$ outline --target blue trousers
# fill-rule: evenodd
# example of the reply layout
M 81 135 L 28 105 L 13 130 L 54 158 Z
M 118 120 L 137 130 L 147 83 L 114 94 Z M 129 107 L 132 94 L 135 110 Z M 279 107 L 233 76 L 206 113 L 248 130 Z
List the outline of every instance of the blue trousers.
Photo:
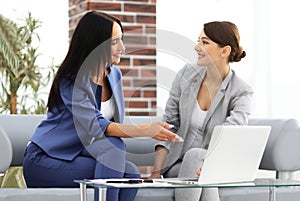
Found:
M 103 140 L 97 140 L 83 150 L 81 154 L 79 155 L 72 161 L 62 160 L 48 156 L 42 149 L 33 143 L 29 144 L 25 152 L 23 167 L 24 176 L 27 186 L 32 188 L 39 187 L 39 188 L 46 187 L 60 187 L 67 188 L 78 187 L 78 184 L 74 183 L 73 180 L 80 179 L 103 178 L 140 178 L 139 170 L 134 164 L 126 160 L 126 147 L 124 142 L 120 138 L 114 137 L 108 137 Z M 133 201 L 137 192 L 137 189 L 123 189 L 109 188 L 107 191 L 107 200 L 112 201 Z M 98 200 L 98 191 L 95 189 L 95 200 Z

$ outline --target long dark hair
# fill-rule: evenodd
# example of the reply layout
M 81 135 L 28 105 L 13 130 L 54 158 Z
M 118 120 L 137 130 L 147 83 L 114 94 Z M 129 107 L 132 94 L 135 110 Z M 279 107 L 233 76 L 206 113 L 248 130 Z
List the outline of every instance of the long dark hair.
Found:
M 237 27 L 234 23 L 226 21 L 215 21 L 204 24 L 204 32 L 208 38 L 216 43 L 221 47 L 223 47 L 229 45 L 231 48 L 231 53 L 229 57 L 229 61 L 227 62 L 237 62 L 239 61 L 246 56 L 246 52 L 244 51 L 240 45 L 240 37 L 239 32 Z
M 68 52 L 65 58 L 59 68 L 57 72 L 51 87 L 47 105 L 50 112 L 54 107 L 58 107 L 62 100 L 60 95 L 59 86 L 60 80 L 64 78 L 71 84 L 75 82 L 76 77 L 82 65 L 85 60 L 92 52 L 96 48 L 101 44 L 101 48 L 106 50 L 97 56 L 100 62 L 104 65 L 111 64 L 111 44 L 106 41 L 110 41 L 112 34 L 113 23 L 117 22 L 120 26 L 123 33 L 123 29 L 121 23 L 118 19 L 110 15 L 101 12 L 91 11 L 83 16 L 79 22 L 75 30 L 72 38 L 70 44 Z

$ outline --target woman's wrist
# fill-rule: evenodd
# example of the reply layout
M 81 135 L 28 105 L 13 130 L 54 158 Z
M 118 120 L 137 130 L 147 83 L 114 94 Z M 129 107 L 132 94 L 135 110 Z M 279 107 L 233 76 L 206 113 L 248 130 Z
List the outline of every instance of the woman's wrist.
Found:
M 152 174 L 155 174 L 160 175 L 161 174 L 161 170 L 154 170 L 153 169 Z

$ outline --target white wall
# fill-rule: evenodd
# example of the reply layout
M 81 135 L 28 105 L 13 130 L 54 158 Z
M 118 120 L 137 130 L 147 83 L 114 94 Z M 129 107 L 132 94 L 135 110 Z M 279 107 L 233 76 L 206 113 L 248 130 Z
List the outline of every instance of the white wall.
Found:
M 192 46 L 183 45 L 187 39 L 192 43 L 196 44 L 197 38 L 201 31 L 202 25 L 206 22 L 216 20 L 228 20 L 233 22 L 239 27 L 241 38 L 241 43 L 248 55 L 240 62 L 230 65 L 238 74 L 252 85 L 255 91 L 253 102 L 253 106 L 252 115 L 257 117 L 292 118 L 300 119 L 300 111 L 299 107 L 300 97 L 300 84 L 298 84 L 300 69 L 297 60 L 300 41 L 298 24 L 296 20 L 300 18 L 300 13 L 296 10 L 297 6 L 293 0 L 279 1 L 261 0 L 250 0 L 246 1 L 234 0 L 213 0 L 209 1 L 197 0 L 186 0 L 184 1 L 172 1 L 171 5 L 169 1 L 157 1 L 157 26 L 158 32 L 157 45 L 158 49 L 157 54 L 157 60 L 158 68 L 157 77 L 159 86 L 158 91 L 157 103 L 162 113 L 165 106 L 165 102 L 168 96 L 167 92 L 170 87 L 169 81 L 173 79 L 175 74 L 186 62 L 191 60 L 191 58 L 186 59 L 174 52 L 175 47 L 181 51 L 194 56 L 196 63 L 196 54 Z M 168 41 L 169 47 L 160 45 Z M 177 40 L 173 40 L 172 35 L 177 35 Z M 170 33 L 168 38 L 165 33 L 167 31 Z
M 300 119 L 300 111 L 299 107 L 300 97 L 300 84 L 298 83 L 300 71 L 300 67 L 298 63 L 298 46 L 300 42 L 300 29 L 297 21 L 300 17 L 300 14 L 297 9 L 296 1 L 292 0 L 281 1 L 277 0 L 250 0 L 246 1 L 234 0 L 213 0 L 209 1 L 197 0 L 187 0 L 183 1 L 157 1 L 157 62 L 158 66 L 157 79 L 158 86 L 157 101 L 160 115 L 163 111 L 171 83 L 177 71 L 187 62 L 196 63 L 196 54 L 193 49 L 204 23 L 213 20 L 228 20 L 234 22 L 239 28 L 241 36 L 241 43 L 247 53 L 246 57 L 239 63 L 235 63 L 231 66 L 238 74 L 252 85 L 255 91 L 253 106 L 253 116 L 266 117 L 283 117 Z M 0 14 L 14 20 L 22 19 L 30 11 L 34 17 L 40 19 L 43 23 L 39 31 L 41 40 L 39 46 L 41 54 L 38 61 L 38 65 L 49 66 L 54 58 L 54 63 L 60 63 L 66 53 L 68 46 L 68 0 L 56 0 L 50 1 L 45 5 L 43 1 L 35 0 L 0 0 Z
M 38 52 L 40 56 L 37 59 L 36 64 L 41 67 L 48 68 L 54 65 L 59 65 L 64 58 L 67 52 L 68 48 L 69 35 L 68 6 L 68 0 L 54 0 L 46 2 L 38 0 L 25 0 L 27 1 L 19 0 L 0 0 L 0 14 L 7 18 L 12 20 L 17 23 L 23 24 L 22 20 L 23 20 L 28 16 L 28 12 L 31 12 L 33 18 L 38 19 L 41 23 L 41 27 L 36 30 L 40 37 L 40 41 L 35 41 L 34 45 L 38 48 Z M 50 82 L 49 85 L 44 88 L 41 88 L 40 93 L 40 97 L 47 103 L 48 94 L 51 86 Z
M 0 14 L 7 18 L 19 23 L 26 17 L 28 16 L 28 12 L 31 12 L 32 16 L 42 22 L 41 27 L 37 31 L 40 37 L 39 47 L 39 51 L 41 55 L 38 59 L 37 64 L 46 67 L 51 65 L 54 59 L 54 64 L 59 64 L 65 56 L 68 46 L 68 32 L 69 28 L 68 13 L 68 0 L 55 0 L 44 2 L 46 1 L 34 0 L 0 0 Z

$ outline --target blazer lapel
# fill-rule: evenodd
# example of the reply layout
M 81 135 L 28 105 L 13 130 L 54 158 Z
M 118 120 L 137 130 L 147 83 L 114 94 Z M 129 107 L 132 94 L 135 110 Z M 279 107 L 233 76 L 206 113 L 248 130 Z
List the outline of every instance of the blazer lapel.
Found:
M 200 86 L 204 78 L 206 73 L 206 68 L 205 70 L 197 71 L 197 74 L 193 77 L 191 79 L 190 83 L 190 87 L 186 88 L 186 94 L 185 92 L 184 97 L 188 100 L 184 101 L 184 104 L 186 104 L 186 108 L 181 115 L 182 117 L 181 121 L 185 123 L 184 124 L 183 128 L 185 128 L 185 130 L 183 132 L 184 136 L 188 131 L 189 126 L 190 128 L 190 124 L 192 116 L 194 105 L 196 104 L 197 96 Z M 188 135 L 190 139 L 187 139 L 186 142 L 188 142 L 184 144 L 184 147 L 190 147 L 193 142 L 195 136 Z
M 181 96 L 180 112 L 180 127 L 178 131 L 182 136 L 185 139 L 183 143 L 174 143 L 171 147 L 172 151 L 170 151 L 168 156 L 164 164 L 164 171 L 165 171 L 170 168 L 171 165 L 174 164 L 191 145 L 193 142 L 195 136 L 187 135 L 186 135 L 190 126 L 190 122 L 192 117 L 192 111 L 194 107 L 193 107 L 196 102 L 196 98 L 200 87 L 200 85 L 204 78 L 206 73 L 206 68 L 202 68 L 196 67 L 195 68 L 196 73 L 187 75 L 183 78 L 187 84 L 183 90 Z
M 185 119 L 186 128 L 190 127 L 189 126 L 192 114 L 193 107 L 196 101 L 196 99 L 195 99 L 197 95 L 196 91 L 198 91 L 200 86 L 199 87 L 198 81 L 195 80 L 195 82 L 191 83 L 191 85 L 185 96 L 186 96 L 187 100 L 184 104 L 187 106 L 185 112 L 186 114 L 183 115 L 183 117 L 187 117 Z
M 123 93 L 120 81 L 116 81 L 114 77 L 110 75 L 112 74 L 110 73 L 107 75 L 110 86 L 112 91 L 112 95 L 115 101 L 116 105 L 116 111 L 113 117 L 115 122 L 123 123 L 124 115 L 124 109 L 121 108 L 124 108 L 124 102 Z
M 213 100 L 212 105 L 210 107 L 204 120 L 203 127 L 203 131 L 205 131 L 207 125 L 212 115 L 215 111 L 220 102 L 224 96 L 224 92 L 222 91 L 218 91 L 218 92 Z
M 221 100 L 223 99 L 225 92 L 225 91 L 232 76 L 232 71 L 230 70 L 228 74 L 223 81 L 220 87 L 220 89 L 213 100 L 212 104 L 209 109 L 207 114 L 204 120 L 203 127 L 203 133 L 206 133 L 208 124 L 213 114 L 216 110 L 216 109 L 219 105 Z M 203 141 L 203 145 L 205 145 L 209 143 L 210 142 L 207 142 L 210 137 L 206 137 L 206 135 L 205 134 Z

